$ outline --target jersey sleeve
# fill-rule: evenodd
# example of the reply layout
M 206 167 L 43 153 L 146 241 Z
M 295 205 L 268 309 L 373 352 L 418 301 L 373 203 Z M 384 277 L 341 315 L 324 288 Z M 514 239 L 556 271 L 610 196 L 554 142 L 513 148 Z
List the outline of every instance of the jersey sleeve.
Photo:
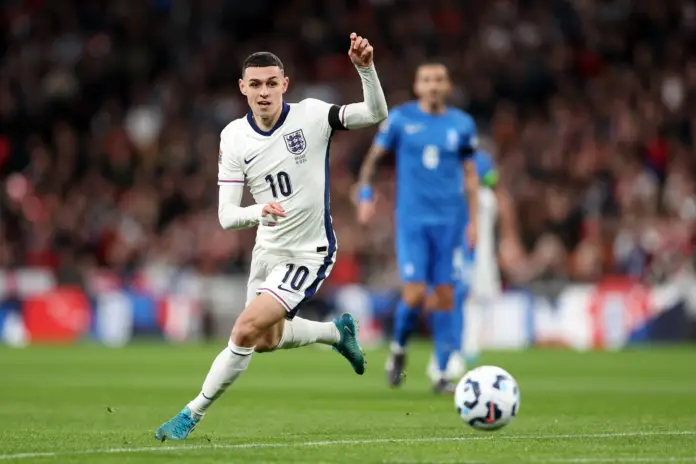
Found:
M 392 110 L 388 116 L 380 125 L 373 142 L 374 146 L 378 147 L 386 151 L 394 151 L 398 141 L 400 131 L 399 120 L 399 114 L 397 110 Z
M 325 137 L 329 138 L 334 130 L 345 130 L 345 127 L 341 126 L 339 116 L 342 108 L 341 106 L 329 103 L 317 99 L 309 98 L 302 101 L 305 106 L 306 104 L 306 110 L 312 119 L 312 120 L 316 120 L 317 126 Z
M 470 116 L 466 116 L 460 136 L 460 154 L 462 158 L 471 158 L 474 154 L 478 146 L 478 137 L 476 125 L 474 121 Z
M 221 135 L 218 160 L 218 185 L 232 185 L 237 184 L 242 185 L 245 181 L 245 176 L 238 156 L 235 155 L 234 148 L 230 142 L 229 137 L 223 132 Z

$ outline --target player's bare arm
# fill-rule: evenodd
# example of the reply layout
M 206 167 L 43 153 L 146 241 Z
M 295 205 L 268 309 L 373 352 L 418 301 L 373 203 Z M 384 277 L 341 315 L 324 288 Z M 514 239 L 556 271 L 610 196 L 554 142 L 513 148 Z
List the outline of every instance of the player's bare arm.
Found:
M 469 212 L 469 222 L 466 229 L 468 243 L 471 249 L 475 247 L 477 239 L 478 223 L 479 214 L 478 213 L 478 194 L 480 183 L 474 159 L 469 158 L 465 160 L 463 164 L 464 174 L 464 182 Z
M 378 166 L 380 161 L 386 153 L 385 149 L 374 144 L 370 149 L 361 167 L 359 178 L 359 200 L 357 213 L 359 224 L 366 225 L 371 220 L 375 213 L 376 208 L 373 198 L 373 183 L 378 170 Z
M 513 206 L 508 193 L 504 186 L 498 181 L 494 189 L 494 192 L 498 206 L 498 213 L 500 224 L 500 230 L 502 238 L 516 237 L 516 217 Z

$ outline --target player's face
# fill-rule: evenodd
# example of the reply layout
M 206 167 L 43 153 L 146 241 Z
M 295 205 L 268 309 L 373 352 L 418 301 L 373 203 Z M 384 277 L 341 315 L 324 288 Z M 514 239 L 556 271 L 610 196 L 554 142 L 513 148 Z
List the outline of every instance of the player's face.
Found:
M 246 69 L 243 78 L 239 80 L 240 91 L 247 97 L 248 103 L 253 113 L 260 116 L 271 116 L 280 110 L 282 105 L 283 95 L 288 89 L 289 80 L 278 66 L 270 66 L 268 67 L 251 67 Z
M 414 85 L 414 91 L 416 95 L 420 100 L 425 102 L 430 105 L 440 105 L 444 103 L 450 91 L 450 83 L 447 70 L 444 65 L 432 64 L 434 65 L 424 65 L 418 68 Z

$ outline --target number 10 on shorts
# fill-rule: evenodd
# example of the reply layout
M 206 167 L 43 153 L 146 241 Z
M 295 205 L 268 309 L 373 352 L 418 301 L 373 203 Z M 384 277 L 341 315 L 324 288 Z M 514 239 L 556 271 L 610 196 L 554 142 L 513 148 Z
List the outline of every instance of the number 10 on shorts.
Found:
M 295 291 L 299 291 L 303 286 L 309 274 L 309 269 L 303 265 L 296 268 L 295 264 L 289 263 L 286 266 L 287 270 L 283 278 L 282 283 L 279 288 L 283 290 L 288 291 L 289 290 L 282 287 L 289 282 L 290 288 Z

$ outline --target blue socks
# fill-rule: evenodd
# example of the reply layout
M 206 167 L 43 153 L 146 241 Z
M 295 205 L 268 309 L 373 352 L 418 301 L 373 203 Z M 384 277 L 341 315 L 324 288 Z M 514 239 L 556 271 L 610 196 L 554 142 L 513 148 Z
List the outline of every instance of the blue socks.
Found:
M 400 300 L 396 308 L 394 324 L 394 334 L 393 339 L 401 348 L 405 347 L 411 335 L 417 328 L 419 313 L 418 308 L 411 308 L 405 304 L 404 300 Z
M 435 308 L 430 314 L 431 325 L 434 342 L 435 353 L 439 370 L 442 374 L 446 371 L 449 359 L 454 347 L 453 342 L 452 312 Z
M 451 353 L 456 349 L 456 340 L 460 337 L 456 337 L 454 331 L 461 327 L 461 316 L 457 322 L 455 313 L 447 310 L 436 309 L 429 312 L 431 328 L 433 336 L 435 352 L 439 370 L 444 373 L 446 370 Z M 409 308 L 402 299 L 397 306 L 395 314 L 393 340 L 400 348 L 404 348 L 417 327 L 419 315 L 419 308 Z

